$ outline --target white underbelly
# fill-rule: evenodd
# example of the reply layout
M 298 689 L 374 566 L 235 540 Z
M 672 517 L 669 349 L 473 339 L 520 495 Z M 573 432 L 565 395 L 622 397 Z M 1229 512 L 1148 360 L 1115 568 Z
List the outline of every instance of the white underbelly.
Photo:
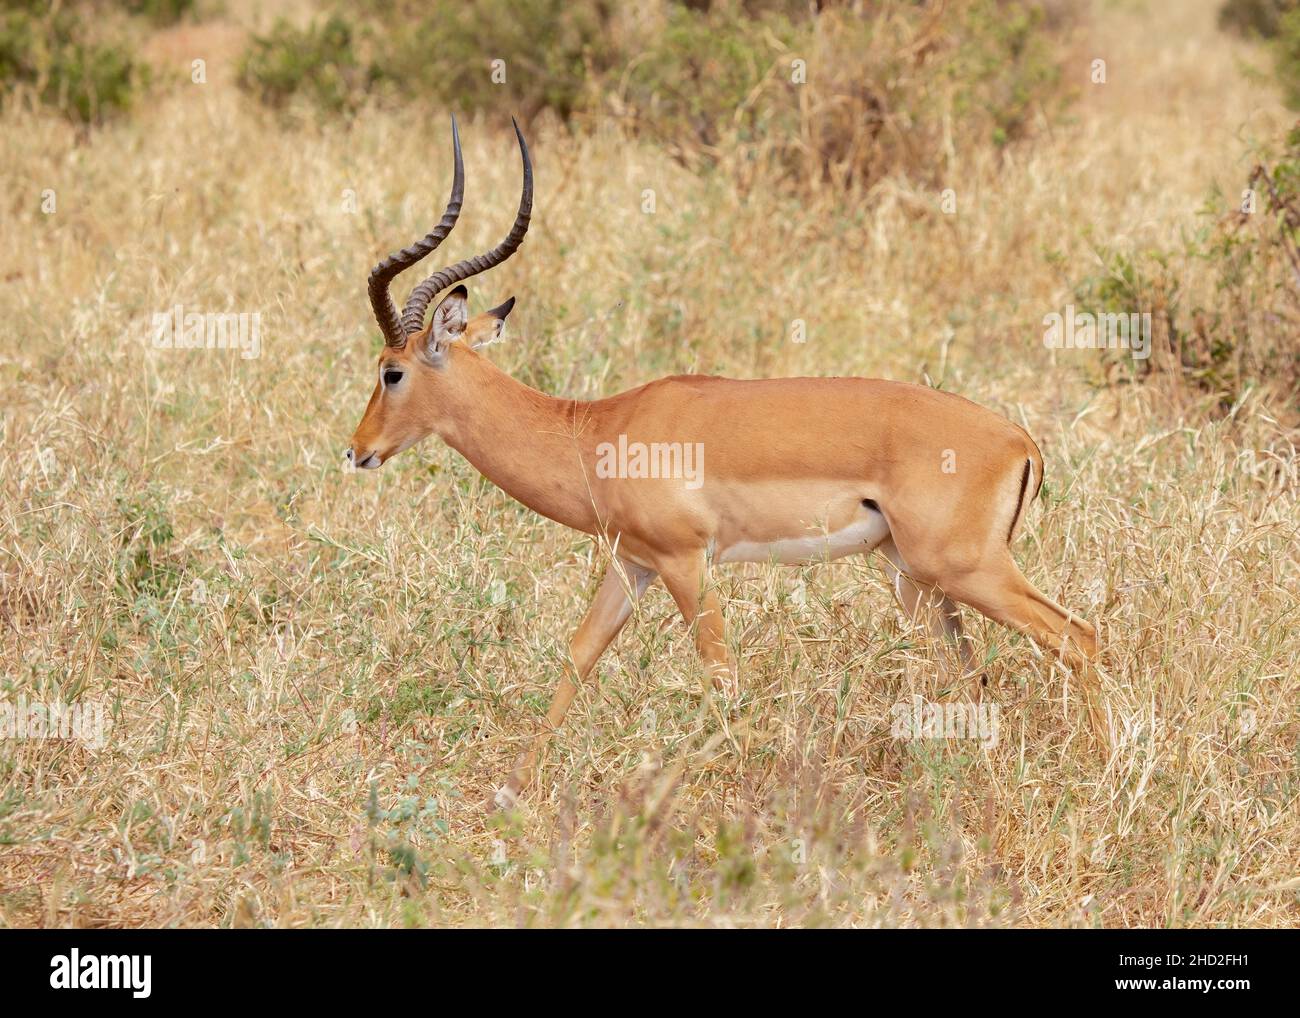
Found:
M 811 533 L 805 536 L 780 539 L 770 542 L 736 542 L 720 552 L 716 559 L 720 562 L 772 562 L 786 564 L 813 563 L 872 551 L 889 535 L 889 529 L 882 514 L 870 511 L 867 517 L 835 532 Z

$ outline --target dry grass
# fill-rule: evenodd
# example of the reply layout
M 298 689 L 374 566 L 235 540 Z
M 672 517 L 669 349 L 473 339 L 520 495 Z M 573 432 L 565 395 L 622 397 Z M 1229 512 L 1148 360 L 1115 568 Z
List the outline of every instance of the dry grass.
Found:
M 892 740 L 889 707 L 910 694 L 943 697 L 930 650 L 903 624 L 873 563 L 795 571 L 746 566 L 721 580 L 745 690 L 737 705 L 702 698 L 700 669 L 665 593 L 654 591 L 580 696 L 534 790 L 511 816 L 487 817 L 481 803 L 539 722 L 567 635 L 592 591 L 600 549 L 514 505 L 447 449 L 428 443 L 373 475 L 342 474 L 339 456 L 369 394 L 376 341 L 363 290 L 371 261 L 424 229 L 445 195 L 450 161 L 442 120 L 382 113 L 343 128 L 281 130 L 222 83 L 179 87 L 133 118 L 83 140 L 54 118 L 11 111 L 0 124 L 9 205 L 0 268 L 0 650 L 5 698 L 101 700 L 115 720 L 103 751 L 61 741 L 0 742 L 0 924 L 13 925 L 763 924 L 1295 925 L 1300 918 L 1298 504 L 1296 450 L 1259 392 L 1225 422 L 1143 390 L 1098 390 L 1092 355 L 1044 350 L 1041 321 L 1093 266 L 1086 232 L 1115 244 L 1167 242 L 1190 224 L 1211 182 L 1238 191 L 1251 137 L 1274 137 L 1286 120 L 1274 96 L 1242 70 L 1261 55 L 1214 31 L 1212 2 L 1102 8 L 1079 48 L 1108 61 L 1108 84 L 1091 87 L 1082 63 L 1074 117 L 1027 146 L 950 170 L 959 213 L 938 214 L 936 196 L 891 178 L 873 210 L 827 198 L 814 208 L 690 175 L 653 148 L 550 131 L 535 137 L 540 209 L 521 255 L 473 287 L 475 307 L 520 297 L 497 362 L 541 389 L 578 396 L 602 395 L 672 370 L 929 377 L 1026 423 L 1047 454 L 1047 486 L 1017 551 L 1027 574 L 1050 596 L 1099 622 L 1106 645 L 1106 695 L 1120 738 L 1107 761 L 1087 741 L 1077 690 L 1026 641 L 978 621 L 1003 721 L 998 745 Z M 464 125 L 470 194 L 452 255 L 494 243 L 510 215 L 518 173 L 504 118 Z M 196 311 L 261 311 L 263 357 L 152 350 L 140 321 L 179 302 Z M 788 342 L 792 318 L 808 321 L 808 343 Z M 41 189 L 57 190 L 58 213 L 39 213 Z M 343 189 L 356 188 L 359 213 L 341 212 Z M 655 189 L 658 212 L 641 213 L 643 189 Z

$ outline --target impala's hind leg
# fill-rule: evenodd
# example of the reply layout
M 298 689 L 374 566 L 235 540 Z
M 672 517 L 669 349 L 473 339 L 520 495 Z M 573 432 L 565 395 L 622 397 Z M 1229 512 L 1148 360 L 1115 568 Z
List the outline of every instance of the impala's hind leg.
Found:
M 528 750 L 519 757 L 509 780 L 496 799 L 498 805 L 509 805 L 533 778 L 540 752 L 561 723 L 577 691 L 578 684 L 584 680 L 631 615 L 634 603 L 654 581 L 656 573 L 619 558 L 617 564 L 611 563 L 583 620 L 570 642 L 569 657 L 549 709 L 546 725 Z
M 892 539 L 887 537 L 878 547 L 885 557 L 885 570 L 896 598 L 907 615 L 914 623 L 925 627 L 941 649 L 945 644 L 956 650 L 960 667 L 959 680 L 975 679 L 976 698 L 985 680 L 978 670 L 970 639 L 964 632 L 959 609 L 956 603 L 935 586 L 921 582 L 907 574 L 907 566 Z
M 1099 673 L 1092 663 L 1098 653 L 1097 631 L 1091 624 L 1047 598 L 1024 577 L 1007 550 L 1004 554 L 992 556 L 992 563 L 962 574 L 944 586 L 947 592 L 995 621 L 1028 635 L 1041 647 L 1055 654 L 1078 676 L 1084 691 L 1093 734 L 1109 749 L 1109 736 L 1102 699 Z

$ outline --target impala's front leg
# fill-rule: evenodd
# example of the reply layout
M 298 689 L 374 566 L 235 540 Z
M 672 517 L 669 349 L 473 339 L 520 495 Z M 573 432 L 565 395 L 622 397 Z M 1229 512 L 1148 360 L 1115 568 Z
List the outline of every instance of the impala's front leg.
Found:
M 664 583 L 688 625 L 694 624 L 696 646 L 715 688 L 724 690 L 733 697 L 737 694 L 736 670 L 726 646 L 723 617 L 717 593 L 709 584 L 707 557 L 702 550 L 657 562 Z
M 578 683 L 584 680 L 631 615 L 633 604 L 655 580 L 655 572 L 621 559 L 609 566 L 585 617 L 570 642 L 568 660 L 549 708 L 546 727 L 536 738 L 531 748 L 520 756 L 506 785 L 496 797 L 497 805 L 509 805 L 532 780 L 540 752 L 560 725 L 577 691 Z

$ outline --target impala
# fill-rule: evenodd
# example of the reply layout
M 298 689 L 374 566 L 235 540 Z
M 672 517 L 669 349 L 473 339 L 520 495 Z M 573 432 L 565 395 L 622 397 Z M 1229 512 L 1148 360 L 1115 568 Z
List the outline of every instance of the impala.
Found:
M 515 124 L 523 167 L 523 194 L 512 229 L 496 249 L 437 271 L 414 288 L 400 316 L 388 290 L 394 277 L 432 252 L 451 232 L 462 207 L 464 172 L 458 131 L 453 117 L 454 180 L 445 214 L 429 235 L 378 263 L 369 276 L 368 291 L 384 340 L 374 389 L 346 456 L 357 468 L 374 469 L 435 433 L 505 492 L 544 517 L 602 539 L 610 551 L 603 581 L 569 644 L 569 657 L 542 730 L 517 762 L 497 801 L 512 801 L 532 778 L 539 752 L 560 724 L 578 688 L 652 583 L 661 579 L 686 622 L 713 683 L 734 688 L 734 666 L 724 638 L 723 614 L 709 575 L 713 564 L 733 562 L 806 563 L 880 551 L 895 594 L 907 615 L 957 652 L 963 677 L 982 681 L 957 608 L 958 602 L 1025 634 L 1081 673 L 1094 735 L 1107 745 L 1098 676 L 1089 662 L 1098 654 L 1095 628 L 1037 591 L 1019 571 L 1009 548 L 1043 479 L 1042 455 L 1025 430 L 959 396 L 911 384 L 863 378 L 795 378 L 746 381 L 690 374 L 665 378 L 592 402 L 551 397 L 514 380 L 477 351 L 501 335 L 515 298 L 470 317 L 464 280 L 506 261 L 524 240 L 532 210 L 533 172 L 525 139 Z M 700 484 L 670 469 L 609 468 L 610 449 L 699 449 Z M 436 306 L 426 326 L 426 311 L 433 298 L 452 287 Z

